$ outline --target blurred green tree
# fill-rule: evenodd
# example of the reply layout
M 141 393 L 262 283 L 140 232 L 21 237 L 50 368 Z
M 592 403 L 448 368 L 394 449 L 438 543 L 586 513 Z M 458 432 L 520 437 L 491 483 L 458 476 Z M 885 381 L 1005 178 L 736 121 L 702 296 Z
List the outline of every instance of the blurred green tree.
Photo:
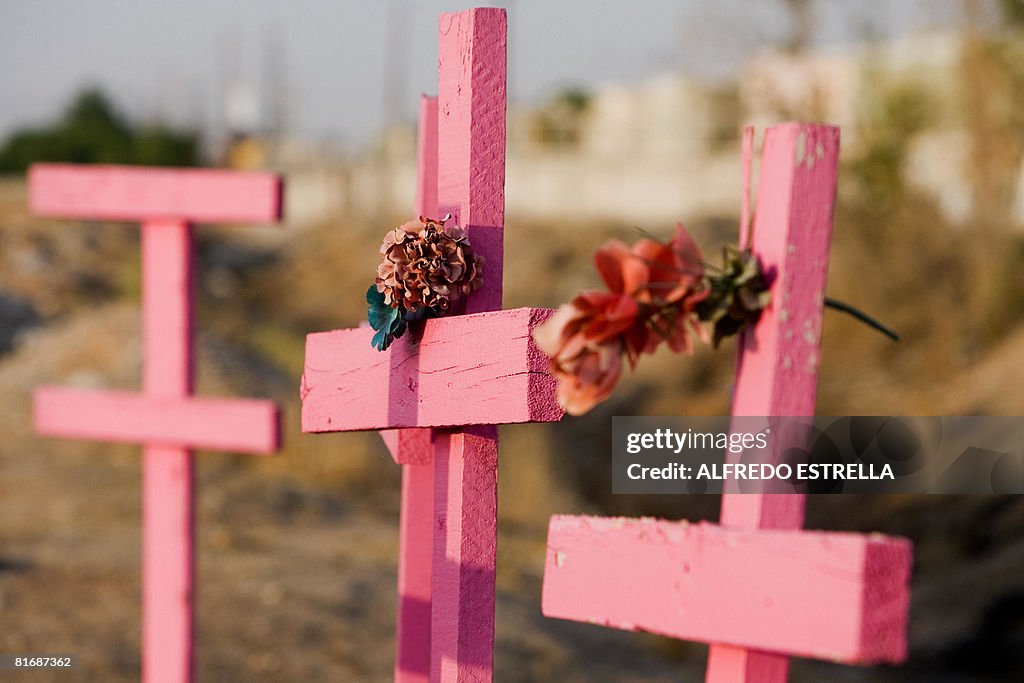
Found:
M 1001 0 L 1001 7 L 1004 18 L 1008 24 L 1019 27 L 1024 26 L 1024 0 Z
M 108 96 L 99 89 L 92 88 L 80 92 L 59 120 L 51 126 L 27 128 L 15 131 L 0 149 L 0 173 L 23 173 L 32 162 L 111 163 L 154 165 L 159 166 L 194 166 L 199 164 L 199 137 L 194 131 L 173 129 L 163 125 L 134 126 L 119 113 Z
M 552 100 L 544 106 L 534 124 L 533 137 L 543 147 L 559 149 L 569 149 L 577 147 L 582 141 L 582 128 L 592 102 L 592 95 L 587 91 L 578 87 L 569 87 L 564 89 Z

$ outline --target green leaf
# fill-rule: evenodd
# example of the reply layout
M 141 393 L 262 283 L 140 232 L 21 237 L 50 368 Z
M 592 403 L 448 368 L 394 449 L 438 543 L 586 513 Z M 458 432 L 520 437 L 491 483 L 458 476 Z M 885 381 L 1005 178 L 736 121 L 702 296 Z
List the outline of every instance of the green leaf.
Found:
M 406 330 L 406 324 L 404 319 L 399 315 L 388 327 L 378 330 L 374 335 L 371 341 L 372 346 L 380 351 L 385 351 L 396 339 L 401 337 Z
M 759 262 L 750 251 L 741 251 L 729 244 L 723 250 L 723 266 L 721 274 L 709 276 L 710 294 L 698 304 L 696 309 L 699 319 L 713 324 L 713 346 L 717 349 L 722 339 L 738 334 L 758 321 L 762 310 L 770 304 L 771 295 L 762 275 Z
M 371 340 L 371 345 L 379 351 L 385 351 L 393 340 L 390 336 L 387 331 L 382 329 L 375 333 Z
M 388 322 L 391 316 L 391 307 L 385 303 L 383 292 L 378 292 L 375 285 L 371 285 L 366 293 L 366 298 L 368 305 L 368 320 L 372 328 L 376 330 L 382 329 Z
M 368 305 L 368 312 L 367 317 L 371 327 L 376 331 L 371 341 L 372 346 L 381 351 L 386 350 L 394 340 L 402 336 L 407 328 L 402 309 L 396 307 L 392 307 L 385 302 L 383 293 L 378 292 L 375 285 L 371 285 L 365 294 Z

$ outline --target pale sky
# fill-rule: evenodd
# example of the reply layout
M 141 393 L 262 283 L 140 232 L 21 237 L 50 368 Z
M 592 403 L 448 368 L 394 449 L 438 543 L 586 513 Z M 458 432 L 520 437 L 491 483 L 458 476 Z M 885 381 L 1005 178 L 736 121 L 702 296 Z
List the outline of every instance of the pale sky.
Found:
M 221 118 L 224 82 L 243 81 L 258 89 L 275 41 L 283 46 L 290 103 L 290 130 L 298 136 L 356 147 L 365 144 L 385 123 L 412 118 L 418 93 L 436 91 L 437 13 L 465 8 L 470 4 L 445 0 L 172 0 L 0 0 L 0 138 L 17 125 L 53 118 L 76 90 L 89 83 L 103 85 L 124 109 L 138 116 L 199 124 L 209 131 Z M 569 85 L 591 87 L 607 82 L 640 80 L 671 71 L 684 71 L 706 77 L 726 77 L 757 51 L 785 39 L 791 22 L 783 0 L 506 0 L 509 16 L 509 91 L 512 104 L 539 100 Z M 948 25 L 961 17 L 961 0 L 816 0 L 815 5 L 815 43 L 827 45 Z

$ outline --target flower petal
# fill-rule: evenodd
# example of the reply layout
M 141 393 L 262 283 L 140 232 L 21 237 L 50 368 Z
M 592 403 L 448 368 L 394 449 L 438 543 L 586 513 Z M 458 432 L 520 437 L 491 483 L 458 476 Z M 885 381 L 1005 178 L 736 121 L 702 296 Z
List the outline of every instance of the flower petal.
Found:
M 610 240 L 597 250 L 594 257 L 596 266 L 603 280 L 611 291 L 620 294 L 630 294 L 629 282 L 637 280 L 636 265 L 628 247 L 619 240 Z
M 549 356 L 557 355 L 563 343 L 563 333 L 567 325 L 577 316 L 577 309 L 570 304 L 564 304 L 549 318 L 533 330 L 533 338 L 538 347 Z

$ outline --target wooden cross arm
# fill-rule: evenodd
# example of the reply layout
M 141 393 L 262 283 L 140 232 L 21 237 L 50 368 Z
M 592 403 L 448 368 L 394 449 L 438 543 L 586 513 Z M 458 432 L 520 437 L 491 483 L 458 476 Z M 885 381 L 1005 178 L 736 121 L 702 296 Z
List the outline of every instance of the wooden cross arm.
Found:
M 35 164 L 29 170 L 29 205 L 34 214 L 58 218 L 143 222 L 152 220 L 173 219 L 199 223 L 268 223 L 278 221 L 282 214 L 282 183 L 280 177 L 272 173 L 198 169 L 169 169 L 144 167 L 60 164 Z
M 301 384 L 303 432 L 344 431 L 558 421 L 563 415 L 556 398 L 556 381 L 548 371 L 549 360 L 532 340 L 532 330 L 554 313 L 551 309 L 523 308 L 427 320 L 420 339 L 414 340 L 411 332 L 382 353 L 371 347 L 372 328 L 360 328 L 307 335 L 304 376 Z
M 267 400 L 194 398 L 158 398 L 130 392 L 77 390 L 55 387 L 41 387 L 34 393 L 34 420 L 37 433 L 57 437 L 122 442 L 251 453 L 269 453 L 277 449 L 280 443 L 279 412 L 275 403 Z
M 712 524 L 555 515 L 550 523 L 543 591 L 543 614 L 624 629 L 646 631 L 686 640 L 726 644 L 786 654 L 854 663 L 897 662 L 905 659 L 911 559 L 911 544 L 904 539 L 873 535 L 775 530 L 748 531 L 725 529 Z

